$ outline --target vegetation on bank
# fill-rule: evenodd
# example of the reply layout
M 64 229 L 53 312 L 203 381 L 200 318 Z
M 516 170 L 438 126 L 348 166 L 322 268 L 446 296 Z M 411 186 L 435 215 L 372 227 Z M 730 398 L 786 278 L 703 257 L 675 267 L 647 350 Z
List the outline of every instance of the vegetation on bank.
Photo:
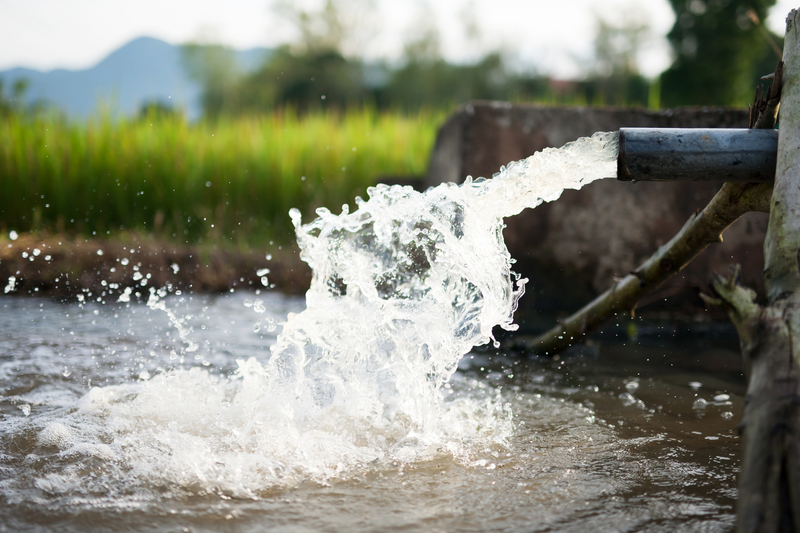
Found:
M 251 118 L 243 117 L 188 123 L 179 116 L 153 112 L 137 119 L 116 120 L 101 118 L 83 123 L 68 122 L 61 119 L 11 114 L 0 123 L 0 232 L 44 230 L 103 236 L 122 230 L 136 230 L 181 242 L 253 244 L 270 241 L 287 242 L 294 237 L 287 212 L 293 207 L 299 208 L 307 221 L 319 206 L 335 208 L 366 194 L 366 188 L 385 175 L 415 176 L 424 174 L 439 124 L 447 117 L 445 112 L 424 111 L 410 115 L 363 108 L 342 113 L 314 112 L 301 115 L 287 110 Z

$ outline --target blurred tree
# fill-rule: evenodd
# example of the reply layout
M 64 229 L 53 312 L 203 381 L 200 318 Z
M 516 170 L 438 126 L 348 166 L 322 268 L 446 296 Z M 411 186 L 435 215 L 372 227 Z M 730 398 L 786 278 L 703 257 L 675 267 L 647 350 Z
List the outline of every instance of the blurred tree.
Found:
M 502 56 L 498 53 L 491 53 L 472 64 L 459 65 L 448 63 L 443 58 L 433 59 L 411 58 L 401 67 L 393 72 L 388 83 L 375 96 L 380 107 L 401 107 L 408 110 L 416 110 L 423 106 L 445 106 L 463 103 L 473 99 L 507 99 L 510 94 L 512 78 L 508 73 Z
M 554 104 L 587 104 L 648 105 L 649 83 L 639 72 L 636 61 L 637 51 L 645 45 L 648 27 L 638 19 L 629 16 L 613 23 L 598 19 L 594 61 L 590 76 L 584 80 L 569 82 L 554 81 L 533 72 L 521 72 L 511 68 L 502 53 L 494 52 L 478 55 L 483 50 L 474 5 L 468 4 L 460 16 L 468 46 L 477 57 L 473 62 L 459 64 L 448 62 L 443 58 L 435 14 L 424 2 L 398 65 L 381 62 L 364 63 L 359 57 L 374 25 L 369 22 L 372 0 L 325 0 L 317 10 L 307 10 L 288 0 L 278 0 L 272 8 L 295 29 L 295 41 L 276 50 L 255 73 L 241 76 L 236 72 L 232 51 L 217 45 L 187 45 L 184 50 L 185 63 L 194 77 L 204 83 L 203 104 L 206 116 L 213 117 L 221 113 L 264 113 L 276 107 L 290 106 L 301 111 L 316 109 L 342 109 L 367 103 L 382 109 L 401 108 L 412 112 L 427 106 L 441 107 L 461 104 L 473 99 L 536 101 Z
M 758 26 L 776 0 L 670 0 L 676 15 L 676 21 L 668 36 L 675 55 L 674 64 L 661 76 L 661 100 L 666 106 L 689 105 L 747 105 L 753 97 L 760 76 L 773 71 L 778 59 L 774 54 L 771 46 Z
M 295 54 L 289 47 L 281 47 L 260 70 L 244 79 L 242 86 L 242 108 L 248 111 L 263 111 L 275 106 L 289 105 L 303 111 L 315 108 L 343 108 L 363 102 L 364 90 L 362 79 L 362 65 L 357 61 L 346 58 L 336 49 L 317 49 Z
M 615 105 L 632 105 L 647 106 L 650 82 L 639 72 L 637 55 L 649 35 L 650 27 L 648 23 L 634 13 L 613 23 L 601 17 L 596 18 L 596 33 L 594 45 L 594 63 L 584 85 L 588 103 Z
M 202 107 L 206 117 L 214 118 L 223 113 L 239 113 L 239 75 L 234 50 L 218 44 L 196 43 L 190 43 L 183 46 L 182 51 L 182 62 L 190 76 L 202 85 L 203 89 L 201 97 Z
M 30 106 L 25 106 L 25 96 L 29 88 L 29 81 L 25 78 L 17 78 L 11 86 L 11 94 L 5 95 L 3 80 L 0 78 L 0 115 L 9 115 L 13 113 L 23 113 L 27 111 L 34 112 L 42 105 L 41 103 Z
M 370 13 L 371 1 L 364 0 L 337 1 L 327 0 L 318 11 L 303 10 L 294 3 L 280 1 L 274 4 L 275 11 L 292 24 L 299 34 L 295 44 L 281 47 L 272 55 L 258 71 L 244 78 L 241 83 L 241 108 L 248 112 L 263 112 L 275 106 L 289 105 L 301 110 L 317 108 L 341 108 L 362 103 L 366 93 L 363 77 L 363 66 L 359 59 L 347 58 L 342 51 L 351 48 L 364 36 L 360 28 L 363 24 L 364 13 Z
M 184 114 L 175 109 L 171 103 L 161 100 L 150 100 L 143 102 L 139 109 L 138 116 L 140 120 L 147 120 L 171 118 L 182 118 Z
M 462 103 L 474 99 L 508 99 L 515 77 L 509 73 L 503 57 L 499 52 L 488 53 L 473 63 L 455 64 L 446 61 L 442 58 L 440 37 L 433 12 L 424 4 L 414 27 L 416 35 L 405 44 L 402 65 L 391 72 L 386 85 L 376 92 L 376 100 L 381 107 L 397 106 L 413 111 L 423 106 L 444 106 Z M 461 16 L 467 41 L 477 45 L 480 38 L 473 6 L 468 5 Z

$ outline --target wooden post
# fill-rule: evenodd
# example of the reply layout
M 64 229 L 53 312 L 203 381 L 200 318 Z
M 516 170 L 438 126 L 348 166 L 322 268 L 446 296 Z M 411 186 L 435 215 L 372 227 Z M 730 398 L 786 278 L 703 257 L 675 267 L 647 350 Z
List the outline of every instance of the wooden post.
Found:
M 743 440 L 744 452 L 739 486 L 738 517 L 737 529 L 742 532 L 800 532 L 800 26 L 800 12 L 794 9 L 788 16 L 785 42 L 777 168 L 765 245 L 765 267 L 764 276 L 768 299 L 767 307 L 756 306 L 753 292 L 737 285 L 735 274 L 726 279 L 717 276 L 712 284 L 738 330 L 748 384 L 743 420 L 739 426 Z

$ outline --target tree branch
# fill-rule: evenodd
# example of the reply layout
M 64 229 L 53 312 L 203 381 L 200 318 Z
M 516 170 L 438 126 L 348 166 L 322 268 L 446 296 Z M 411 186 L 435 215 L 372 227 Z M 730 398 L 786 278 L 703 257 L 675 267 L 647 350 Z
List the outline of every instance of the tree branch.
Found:
M 651 294 L 682 269 L 711 243 L 721 242 L 723 231 L 744 214 L 750 211 L 768 212 L 772 184 L 726 183 L 704 209 L 690 218 L 679 232 L 638 268 L 614 284 L 611 288 L 580 310 L 550 330 L 527 343 L 529 348 L 541 355 L 552 355 L 582 341 L 607 320 L 619 314 L 632 312 L 640 300 Z

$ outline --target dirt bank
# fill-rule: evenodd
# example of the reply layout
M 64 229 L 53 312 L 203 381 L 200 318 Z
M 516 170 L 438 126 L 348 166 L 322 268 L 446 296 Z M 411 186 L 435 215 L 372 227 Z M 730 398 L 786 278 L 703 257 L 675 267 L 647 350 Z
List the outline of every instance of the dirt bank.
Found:
M 138 293 L 145 296 L 151 287 L 170 287 L 174 290 L 205 292 L 225 292 L 233 288 L 270 289 L 292 294 L 301 294 L 309 287 L 310 269 L 300 260 L 297 247 L 285 248 L 272 246 L 259 250 L 222 249 L 217 246 L 182 246 L 136 234 L 126 234 L 113 239 L 98 239 L 39 233 L 25 233 L 12 240 L 4 235 L 0 243 L 0 283 L 6 294 L 37 294 L 61 297 L 71 297 L 81 294 L 103 299 L 127 292 L 133 297 Z

